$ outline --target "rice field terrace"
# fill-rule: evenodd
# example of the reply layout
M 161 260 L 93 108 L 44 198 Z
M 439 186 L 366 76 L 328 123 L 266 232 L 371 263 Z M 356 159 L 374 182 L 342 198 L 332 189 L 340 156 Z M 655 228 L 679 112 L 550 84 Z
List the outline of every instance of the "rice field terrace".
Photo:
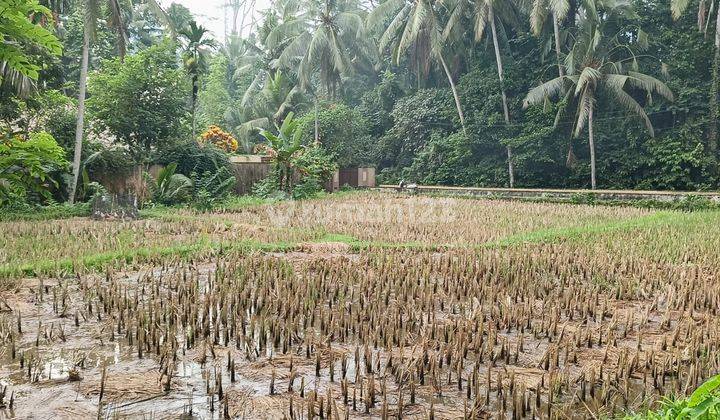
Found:
M 656 406 L 660 396 L 687 394 L 720 370 L 720 212 L 683 213 L 632 208 L 434 198 L 356 192 L 317 200 L 260 204 L 206 214 L 172 209 L 145 213 L 147 218 L 130 222 L 76 219 L 0 223 L 0 237 L 0 417 L 37 418 L 386 418 L 523 418 L 562 419 L 615 417 Z

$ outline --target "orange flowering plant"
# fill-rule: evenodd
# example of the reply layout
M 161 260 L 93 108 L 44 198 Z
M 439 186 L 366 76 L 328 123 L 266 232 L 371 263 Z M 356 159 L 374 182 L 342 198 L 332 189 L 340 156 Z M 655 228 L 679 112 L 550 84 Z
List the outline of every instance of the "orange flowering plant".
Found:
M 219 127 L 215 125 L 211 125 L 201 136 L 201 141 L 204 143 L 210 143 L 227 152 L 235 152 L 238 148 L 238 141 L 229 133 L 224 131 Z

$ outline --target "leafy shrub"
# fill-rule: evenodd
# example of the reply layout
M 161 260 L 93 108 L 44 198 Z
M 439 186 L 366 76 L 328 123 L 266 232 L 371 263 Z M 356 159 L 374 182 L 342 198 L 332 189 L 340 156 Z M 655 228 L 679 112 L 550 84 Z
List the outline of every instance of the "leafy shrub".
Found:
M 411 165 L 415 157 L 430 141 L 433 133 L 437 131 L 442 135 L 446 135 L 453 127 L 452 123 L 453 109 L 451 94 L 445 89 L 426 89 L 405 97 L 397 101 L 392 111 L 393 125 L 378 141 L 378 143 L 374 148 L 377 155 L 376 160 L 381 168 L 403 168 Z
M 281 126 L 276 126 L 278 134 L 276 135 L 266 130 L 261 131 L 261 135 L 266 139 L 267 144 L 259 145 L 259 149 L 269 155 L 274 165 L 272 172 L 265 182 L 257 183 L 253 191 L 261 197 L 270 198 L 279 190 L 284 191 L 284 195 L 295 198 L 304 198 L 313 196 L 322 189 L 322 183 L 330 177 L 338 167 L 334 162 L 334 156 L 328 153 L 322 148 L 318 146 L 307 147 L 302 144 L 302 126 L 300 121 L 293 118 L 294 113 L 290 112 Z M 293 191 L 299 187 L 299 192 Z
M 294 163 L 301 175 L 301 180 L 294 188 L 291 195 L 296 199 L 311 198 L 323 190 L 323 184 L 330 179 L 337 168 L 337 164 L 334 161 L 334 156 L 330 154 L 324 149 L 320 147 L 311 147 L 303 150 L 303 152 L 296 158 Z
M 676 400 L 669 398 L 661 401 L 661 408 L 657 411 L 652 411 L 642 415 L 630 415 L 625 417 L 625 420 L 678 420 L 682 419 L 705 420 L 712 420 L 720 418 L 720 375 L 716 375 L 708 380 L 696 389 L 689 397 Z
M 318 111 L 318 126 L 319 142 L 325 150 L 336 156 L 338 164 L 342 167 L 350 167 L 366 165 L 372 162 L 372 156 L 374 144 L 369 133 L 370 125 L 367 118 L 358 111 L 343 104 L 328 104 Z M 302 142 L 307 145 L 314 143 L 315 129 L 315 113 L 310 111 L 299 119 L 300 123 L 300 129 L 303 134 Z
M 208 210 L 213 208 L 218 204 L 224 201 L 229 195 L 236 183 L 236 177 L 225 167 L 221 167 L 218 171 L 214 173 L 207 171 L 200 175 L 196 173 L 193 174 L 194 184 L 194 206 L 201 210 Z
M 102 70 L 93 74 L 88 83 L 89 98 L 87 102 L 88 112 L 94 121 L 93 127 L 98 133 L 106 132 L 112 134 L 117 142 L 126 146 L 138 162 L 145 159 L 155 150 L 169 144 L 185 132 L 185 128 L 182 123 L 186 115 L 186 101 L 189 95 L 189 82 L 177 65 L 176 46 L 170 42 L 165 42 L 127 56 L 124 61 L 117 59 L 103 62 Z M 118 110 L 118 104 L 122 104 L 126 111 Z
M 37 220 L 44 220 L 63 219 L 75 217 L 83 217 L 90 215 L 90 203 L 76 203 L 71 205 L 66 203 L 54 203 L 44 206 L 33 205 L 23 201 L 16 201 L 10 203 L 4 207 L 2 212 L 0 212 L 0 221 Z
M 361 103 L 356 108 L 357 112 L 364 116 L 367 122 L 367 129 L 370 135 L 374 138 L 380 138 L 392 125 L 393 121 L 391 116 L 391 112 L 397 100 L 403 96 L 404 92 L 401 86 L 400 78 L 391 72 L 386 70 L 381 80 L 373 89 L 365 91 L 361 99 Z
M 585 204 L 592 205 L 596 203 L 596 196 L 591 193 L 573 193 L 570 200 L 574 204 Z
M 279 176 L 279 172 L 275 170 L 272 170 L 267 177 L 257 182 L 253 185 L 252 192 L 253 195 L 261 198 L 282 200 L 290 197 L 290 195 L 280 189 Z
M 66 96 L 61 92 L 57 90 L 48 90 L 41 93 L 37 100 L 39 108 L 36 118 L 37 123 L 36 128 L 47 132 L 53 136 L 57 142 L 66 152 L 66 156 L 69 157 L 74 153 L 76 120 L 76 114 L 77 106 L 75 100 Z M 87 142 L 83 143 L 83 156 L 87 156 L 86 150 Z
M 44 131 L 36 133 L 31 133 L 28 140 L 24 140 L 18 137 L 0 140 L 0 207 L 14 201 L 46 201 L 52 198 L 52 189 L 57 188 L 58 184 L 51 176 L 53 172 L 67 170 L 68 163 L 65 159 L 65 153 L 52 136 Z
M 308 177 L 302 181 L 295 186 L 292 192 L 292 198 L 298 200 L 303 199 L 312 198 L 318 195 L 323 189 L 322 185 L 317 178 L 312 177 Z
M 301 142 L 302 138 L 302 133 L 298 120 L 294 119 L 294 113 L 290 112 L 281 125 L 276 127 L 278 133 L 277 135 L 267 130 L 261 130 L 260 135 L 266 140 L 266 144 L 259 144 L 256 150 L 269 156 L 274 166 L 273 171 L 277 178 L 278 188 L 290 194 L 295 180 L 294 170 L 295 168 L 295 159 L 301 154 L 304 147 Z
M 121 147 L 105 147 L 97 143 L 92 143 L 88 148 L 93 151 L 82 161 L 82 167 L 90 179 L 97 179 L 98 176 L 104 174 L 112 174 L 116 176 L 120 176 L 129 174 L 135 165 L 135 161 L 126 149 Z
M 165 165 L 173 163 L 177 163 L 177 172 L 189 176 L 193 173 L 201 174 L 207 172 L 216 173 L 222 166 L 230 170 L 230 163 L 227 154 L 218 148 L 210 145 L 202 145 L 193 139 L 188 141 L 175 144 L 161 151 L 154 160 L 154 163 Z
M 191 198 L 193 190 L 193 183 L 191 179 L 184 175 L 176 173 L 177 163 L 171 163 L 159 171 L 157 178 L 153 179 L 147 172 L 144 173 L 145 179 L 152 196 L 152 201 L 155 203 L 170 205 L 186 202 Z

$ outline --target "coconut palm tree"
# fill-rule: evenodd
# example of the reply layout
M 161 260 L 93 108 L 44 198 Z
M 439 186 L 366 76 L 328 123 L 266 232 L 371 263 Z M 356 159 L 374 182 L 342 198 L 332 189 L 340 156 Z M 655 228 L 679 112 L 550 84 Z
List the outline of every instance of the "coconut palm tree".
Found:
M 84 135 L 84 119 L 90 43 L 95 40 L 98 21 L 106 20 L 110 29 L 117 33 L 117 48 L 121 61 L 126 54 L 128 38 L 126 22 L 124 18 L 123 3 L 119 0 L 84 0 L 82 4 L 85 9 L 85 17 L 83 37 L 83 45 L 81 57 L 81 67 L 78 94 L 78 108 L 76 126 L 72 181 L 69 186 L 68 199 L 70 203 L 74 202 L 80 172 L 82 148 L 82 143 Z M 168 21 L 164 11 L 155 0 L 146 0 L 150 7 L 160 20 L 164 22 Z M 103 9 L 107 9 L 108 16 L 104 16 Z M 104 1 L 106 1 L 106 8 L 102 7 Z
M 544 24 L 550 19 L 552 23 L 553 37 L 556 57 L 558 70 L 558 74 L 561 78 L 565 73 L 561 56 L 560 22 L 566 18 L 570 5 L 568 0 L 534 0 L 530 14 L 530 23 L 531 29 L 534 35 L 539 37 L 543 31 Z
M 497 29 L 498 24 L 510 27 L 520 27 L 521 14 L 519 9 L 513 1 L 503 0 L 478 0 L 472 3 L 464 0 L 456 0 L 451 6 L 451 12 L 444 30 L 445 36 L 454 31 L 462 28 L 468 17 L 473 22 L 475 41 L 479 42 L 485 36 L 487 27 L 490 26 L 490 35 L 493 44 L 496 61 L 498 77 L 501 83 L 504 81 L 504 71 Z M 506 147 L 507 153 L 509 182 L 510 188 L 514 187 L 514 169 L 512 149 L 509 145 Z M 506 91 L 503 85 L 501 89 L 502 105 L 505 124 L 510 124 L 510 118 L 508 102 Z
M 182 29 L 179 34 L 183 43 L 183 63 L 186 70 L 192 81 L 191 109 L 192 117 L 192 136 L 195 137 L 196 133 L 196 105 L 199 88 L 200 75 L 206 72 L 208 67 L 207 60 L 210 50 L 216 46 L 216 42 L 208 37 L 209 31 L 205 28 L 194 21 L 191 21 L 187 28 Z
M 238 108 L 230 110 L 226 116 L 238 138 L 247 152 L 251 151 L 254 138 L 261 129 L 268 129 L 275 124 L 280 125 L 287 115 L 301 105 L 302 97 L 300 89 L 286 76 L 279 70 L 273 74 L 263 69 L 253 81 L 242 97 Z
M 463 131 L 466 132 L 464 114 L 458 92 L 451 72 L 443 54 L 444 45 L 448 40 L 448 36 L 442 37 L 442 26 L 436 9 L 441 6 L 438 2 L 431 0 L 418 0 L 410 2 L 403 0 L 388 0 L 374 9 L 368 17 L 368 27 L 375 28 L 386 22 L 386 26 L 379 41 L 379 50 L 384 51 L 387 47 L 392 47 L 392 56 L 396 64 L 407 52 L 411 52 L 419 69 L 422 63 L 436 60 L 441 66 L 447 77 L 454 99 L 456 107 Z
M 364 12 L 354 0 L 311 0 L 307 5 L 307 11 L 293 20 L 282 25 L 282 29 L 271 32 L 266 39 L 270 48 L 274 48 L 277 36 L 280 30 L 291 36 L 283 38 L 288 40 L 277 61 L 277 68 L 297 69 L 300 87 L 304 89 L 309 87 L 312 76 L 318 74 L 320 83 L 325 87 L 328 97 L 335 98 L 342 76 L 350 74 L 354 71 L 355 62 L 364 60 L 371 52 L 371 46 L 364 30 Z
M 76 123 L 76 130 L 73 165 L 73 178 L 69 188 L 69 202 L 73 204 L 79 176 L 82 150 L 82 143 L 84 135 L 84 118 L 90 44 L 96 37 L 97 22 L 102 18 L 102 0 L 84 0 L 85 14 L 83 41 L 78 99 L 78 111 Z M 117 35 L 117 46 L 119 55 L 121 59 L 125 56 L 128 37 L 120 2 L 119 0 L 107 0 L 107 9 L 109 13 L 107 20 L 109 26 Z
M 654 129 L 646 112 L 633 94 L 642 93 L 650 97 L 655 94 L 672 101 L 673 95 L 669 88 L 661 81 L 637 70 L 637 57 L 633 54 L 620 59 L 615 56 L 621 52 L 632 51 L 629 45 L 624 45 L 619 42 L 617 37 L 605 38 L 602 33 L 602 26 L 586 20 L 582 26 L 579 36 L 566 62 L 568 75 L 560 76 L 531 89 L 524 100 L 524 106 L 542 103 L 549 98 L 563 97 L 563 101 L 574 113 L 574 136 L 578 137 L 587 125 L 591 165 L 591 188 L 596 189 L 596 161 L 594 135 L 595 115 L 600 111 L 597 107 L 599 98 L 603 97 L 611 104 L 639 117 L 644 123 L 650 135 L 654 137 Z
M 270 58 L 269 64 L 271 68 L 277 68 L 278 64 L 277 60 L 289 43 L 308 29 L 307 13 L 303 12 L 302 2 L 299 0 L 277 0 L 272 2 L 272 7 L 266 11 L 263 26 L 259 28 L 258 34 L 262 50 L 267 57 Z
M 710 89 L 709 108 L 709 118 L 708 143 L 714 159 L 718 148 L 718 110 L 719 100 L 718 95 L 720 88 L 720 11 L 716 10 L 714 48 L 714 54 L 712 70 L 712 84 Z M 711 20 L 707 13 L 707 5 L 705 1 L 700 1 L 698 13 L 698 29 L 707 33 L 708 24 Z M 684 14 L 690 4 L 690 0 L 670 0 L 672 18 L 677 19 Z M 715 9 L 720 9 L 714 4 L 710 8 L 710 13 Z

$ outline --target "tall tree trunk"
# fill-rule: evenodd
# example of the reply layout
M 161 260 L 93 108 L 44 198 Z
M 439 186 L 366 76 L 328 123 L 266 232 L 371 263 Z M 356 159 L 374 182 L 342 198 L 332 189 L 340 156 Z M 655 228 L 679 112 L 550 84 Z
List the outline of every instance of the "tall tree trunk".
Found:
M 716 29 L 714 45 L 715 46 L 714 55 L 712 77 L 712 83 L 710 95 L 710 110 L 709 114 L 710 124 L 708 132 L 708 145 L 713 159 L 717 159 L 718 139 L 718 93 L 720 81 L 720 11 L 719 9 L 716 19 Z
M 199 89 L 198 84 L 198 76 L 193 74 L 192 81 L 192 91 L 191 104 L 192 110 L 191 108 L 192 114 L 192 134 L 193 140 L 196 136 L 196 107 L 197 97 Z
M 314 101 L 314 133 L 314 140 L 315 146 L 319 146 L 319 132 L 318 111 L 318 103 L 317 96 L 315 96 Z
M 452 76 L 450 71 L 443 57 L 441 52 L 438 53 L 439 59 L 446 74 L 452 91 L 459 118 L 461 123 L 462 129 L 464 134 L 467 134 L 466 129 L 464 115 L 458 92 Z
M 69 187 L 69 195 L 68 200 L 70 204 L 74 203 L 79 178 L 83 139 L 84 135 L 84 123 L 85 101 L 89 60 L 90 34 L 90 29 L 85 23 L 84 28 L 84 33 L 80 75 L 78 101 L 78 105 L 76 125 L 75 142 L 73 162 L 73 176 L 71 184 Z
M 591 102 L 590 105 L 588 117 L 589 146 L 590 148 L 591 170 L 591 187 L 594 191 L 596 188 L 596 161 L 595 156 L 594 133 L 593 127 L 594 117 L 594 103 Z
M 561 56 L 560 33 L 559 29 L 560 23 L 554 11 L 552 14 L 554 38 L 556 57 L 558 69 L 558 74 L 561 78 L 565 76 L 565 71 Z M 569 136 L 568 149 L 566 161 L 566 166 L 571 167 L 575 164 L 576 158 L 573 148 L 573 141 L 572 136 Z
M 231 34 L 233 35 L 237 35 L 238 34 L 238 30 L 237 21 L 240 10 L 240 5 L 238 4 L 233 4 L 232 6 L 233 10 L 232 17 L 233 21 L 232 22 L 232 30 Z
M 554 38 L 555 44 L 556 56 L 558 68 L 558 73 L 560 77 L 564 77 L 565 73 L 564 68 L 561 57 L 560 35 L 559 32 L 559 23 L 554 11 L 552 16 L 553 22 Z
M 488 9 L 488 19 L 490 22 L 493 42 L 496 59 L 498 76 L 502 86 L 504 79 L 502 60 L 500 53 L 496 27 L 493 7 L 490 2 Z M 514 170 L 512 150 L 508 144 L 507 149 L 509 180 L 510 188 L 514 188 Z M 510 123 L 509 111 L 506 92 L 503 84 L 501 89 L 502 101 L 504 117 L 506 124 Z

